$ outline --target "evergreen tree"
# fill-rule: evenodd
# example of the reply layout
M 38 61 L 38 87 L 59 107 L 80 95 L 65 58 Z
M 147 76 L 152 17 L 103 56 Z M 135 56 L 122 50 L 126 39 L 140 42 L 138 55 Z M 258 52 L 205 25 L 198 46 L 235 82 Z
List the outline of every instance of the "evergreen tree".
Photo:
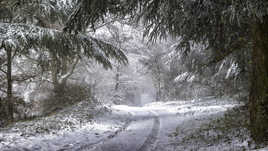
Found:
M 86 34 L 79 33 L 75 35 L 62 32 L 61 28 L 65 20 L 72 10 L 72 6 L 76 4 L 75 1 L 67 1 L 45 0 L 38 1 L 26 0 L 0 0 L 0 48 L 1 54 L 5 53 L 7 55 L 1 55 L 1 72 L 5 74 L 7 82 L 6 81 L 7 88 L 6 92 L 7 102 L 6 106 L 8 106 L 7 110 L 10 120 L 13 120 L 14 104 L 12 97 L 12 85 L 13 81 L 12 76 L 12 61 L 13 57 L 31 53 L 31 51 L 40 52 L 46 52 L 55 56 L 61 60 L 67 60 L 75 57 L 82 58 L 84 55 L 90 59 L 93 59 L 107 69 L 112 67 L 111 59 L 114 59 L 123 64 L 127 64 L 127 59 L 123 52 L 119 49 L 106 42 L 97 39 Z
M 146 29 L 145 35 L 149 35 L 152 40 L 159 38 L 164 38 L 168 35 L 172 35 L 176 37 L 180 37 L 182 41 L 178 48 L 186 49 L 189 41 L 201 44 L 206 45 L 207 49 L 212 49 L 217 55 L 209 63 L 216 63 L 235 51 L 245 51 L 252 50 L 252 58 L 251 62 L 252 66 L 251 87 L 249 100 L 250 120 L 252 135 L 256 141 L 261 141 L 268 137 L 268 27 L 268 0 L 227 0 L 223 1 L 215 0 L 154 0 L 150 1 L 136 0 L 127 0 L 123 1 L 117 0 L 90 0 L 81 0 L 73 12 L 66 24 L 65 31 L 76 32 L 82 30 L 90 25 L 93 27 L 96 22 L 101 21 L 104 16 L 111 14 L 118 16 L 127 15 L 132 16 L 139 20 L 145 25 Z

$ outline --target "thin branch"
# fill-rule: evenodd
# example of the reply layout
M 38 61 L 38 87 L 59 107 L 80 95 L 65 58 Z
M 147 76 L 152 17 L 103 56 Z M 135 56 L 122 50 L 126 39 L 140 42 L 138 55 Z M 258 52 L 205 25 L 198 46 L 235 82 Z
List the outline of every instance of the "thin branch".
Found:
M 0 71 L 4 73 L 5 74 L 7 74 L 7 72 L 1 68 L 0 67 Z
M 73 63 L 71 68 L 69 72 L 62 76 L 61 81 L 59 82 L 66 81 L 74 72 L 75 68 L 79 61 L 79 57 L 77 57 L 74 63 Z
M 17 54 L 17 48 L 14 52 L 13 56 L 11 58 L 12 61 L 16 56 Z
M 52 81 L 48 79 L 43 79 L 41 80 L 52 84 L 53 84 L 53 81 Z
M 93 29 L 92 29 L 87 32 L 93 32 L 97 30 L 95 29 L 98 29 L 110 24 L 115 22 L 120 20 L 118 19 L 114 19 L 108 22 L 106 22 L 98 26 Z
M 12 81 L 21 82 L 27 81 L 27 80 L 35 78 L 35 77 L 39 75 L 37 74 L 33 75 L 21 74 L 20 75 L 16 75 L 12 77 Z

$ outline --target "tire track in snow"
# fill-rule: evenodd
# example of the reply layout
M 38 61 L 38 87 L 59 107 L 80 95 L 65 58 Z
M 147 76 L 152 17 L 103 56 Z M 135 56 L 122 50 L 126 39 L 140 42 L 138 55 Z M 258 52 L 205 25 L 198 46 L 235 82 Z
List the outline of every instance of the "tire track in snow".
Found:
M 125 131 L 132 121 L 133 120 L 128 120 L 123 126 L 123 127 L 116 131 L 112 134 L 104 138 L 99 140 L 99 141 L 92 143 L 81 145 L 79 148 L 73 149 L 70 150 L 79 151 L 84 151 L 92 149 L 94 146 L 102 143 L 116 136 L 122 132 Z
M 156 113 L 155 113 L 151 111 L 150 112 L 155 115 L 154 118 L 153 128 L 152 129 L 150 133 L 147 138 L 143 144 L 137 151 L 150 151 L 154 150 L 157 139 L 160 129 L 160 120 Z

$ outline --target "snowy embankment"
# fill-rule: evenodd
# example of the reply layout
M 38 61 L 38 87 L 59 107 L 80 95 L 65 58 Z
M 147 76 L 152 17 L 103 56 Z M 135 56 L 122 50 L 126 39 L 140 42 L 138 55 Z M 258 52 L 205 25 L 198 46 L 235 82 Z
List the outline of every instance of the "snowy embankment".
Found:
M 222 151 L 235 150 L 240 151 L 253 149 L 254 145 L 250 144 L 251 142 L 248 132 L 244 127 L 238 124 L 243 123 L 240 117 L 241 113 L 237 114 L 233 110 L 241 105 L 234 101 L 230 100 L 207 98 L 188 101 L 156 102 L 147 104 L 141 107 L 137 107 L 122 105 L 114 105 L 109 108 L 106 114 L 102 114 L 93 118 L 88 116 L 93 114 L 88 111 L 97 111 L 90 109 L 86 104 L 81 104 L 64 112 L 44 118 L 48 123 L 55 120 L 61 123 L 67 118 L 66 122 L 73 123 L 71 128 L 64 128 L 57 130 L 49 129 L 50 132 L 39 134 L 34 133 L 30 136 L 23 135 L 24 129 L 20 125 L 28 125 L 30 131 L 35 127 L 30 124 L 41 123 L 41 119 L 28 122 L 22 122 L 5 131 L 2 130 L 0 136 L 1 143 L 0 150 L 4 150 L 8 151 L 15 150 L 39 150 L 46 151 L 63 150 L 70 151 L 74 150 L 79 151 L 87 150 L 94 151 L 143 151 L 152 150 L 156 151 L 195 150 L 201 150 L 206 151 L 217 150 Z M 232 121 L 237 124 L 232 126 Z M 14 130 L 15 126 L 20 129 Z M 45 125 L 46 121 L 42 123 Z
M 97 151 L 101 150 L 106 151 L 105 148 L 110 148 L 111 146 L 115 146 L 112 142 L 119 142 L 116 146 L 124 146 L 120 148 L 116 148 L 117 151 L 121 151 L 129 149 L 140 151 L 150 150 L 159 151 L 173 151 L 182 150 L 205 151 L 228 151 L 233 150 L 238 151 L 253 150 L 256 146 L 252 140 L 251 140 L 249 132 L 246 127 L 247 125 L 247 111 L 243 105 L 233 100 L 227 99 L 204 98 L 188 101 L 156 102 L 147 104 L 142 107 L 131 107 L 122 105 L 112 106 L 112 110 L 123 113 L 128 113 L 134 121 L 144 120 L 156 117 L 159 119 L 154 119 L 152 126 L 148 127 L 146 131 L 143 131 L 141 127 L 129 128 L 128 137 L 136 137 L 136 139 L 131 142 L 129 138 L 124 142 L 125 133 L 120 136 L 120 135 L 112 141 L 104 143 L 100 146 L 96 148 L 103 148 L 93 150 Z M 134 135 L 136 133 L 140 133 L 141 137 L 147 134 L 147 139 Z M 145 141 L 142 144 L 135 140 L 143 140 Z M 134 130 L 134 134 L 129 133 Z
M 268 147 L 266 147 L 261 149 L 255 150 L 253 151 L 268 151 Z
M 5 128 L 0 129 L 0 150 L 22 150 L 26 149 L 31 150 L 46 150 L 48 151 L 61 149 L 66 148 L 71 148 L 76 145 L 81 146 L 83 142 L 87 142 L 89 138 L 91 142 L 95 142 L 99 141 L 105 137 L 112 135 L 116 132 L 120 130 L 124 125 L 126 120 L 122 119 L 114 120 L 106 117 L 110 112 L 108 107 L 100 105 L 94 105 L 89 102 L 84 101 L 63 110 L 58 113 L 50 115 L 46 117 L 42 117 L 36 118 L 32 120 L 26 121 L 21 121 L 9 126 Z

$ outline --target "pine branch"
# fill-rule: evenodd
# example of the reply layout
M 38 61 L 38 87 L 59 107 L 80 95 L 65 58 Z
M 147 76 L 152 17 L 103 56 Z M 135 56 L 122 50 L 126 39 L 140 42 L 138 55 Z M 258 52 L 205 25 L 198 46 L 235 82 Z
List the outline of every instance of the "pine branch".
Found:
M 19 54 L 28 54 L 30 49 L 34 49 L 36 51 L 48 51 L 55 54 L 59 57 L 67 57 L 71 58 L 75 55 L 83 55 L 87 57 L 95 60 L 99 63 L 103 65 L 104 68 L 112 68 L 111 60 L 109 59 L 114 59 L 118 61 L 123 64 L 127 64 L 127 58 L 121 50 L 115 47 L 110 44 L 100 40 L 91 37 L 86 35 L 80 34 L 75 35 L 66 33 L 56 30 L 29 25 L 23 24 L 14 24 L 0 23 L 0 41 L 2 41 L 2 46 L 12 48 L 12 50 L 16 50 Z

